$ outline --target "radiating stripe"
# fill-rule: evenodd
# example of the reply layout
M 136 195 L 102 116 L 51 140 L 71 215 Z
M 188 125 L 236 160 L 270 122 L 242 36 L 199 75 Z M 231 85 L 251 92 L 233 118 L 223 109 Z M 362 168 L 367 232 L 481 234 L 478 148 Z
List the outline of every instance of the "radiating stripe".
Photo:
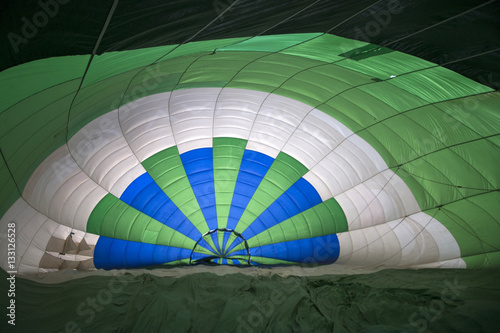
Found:
M 299 239 L 310 238 L 347 231 L 347 221 L 340 205 L 332 198 L 313 207 L 265 230 L 251 238 L 247 239 L 248 246 L 252 248 L 269 244 L 284 242 L 290 240 L 295 240 Z M 240 243 L 229 251 L 230 256 L 235 252 L 244 249 L 244 244 Z
M 158 153 L 144 161 L 143 164 L 146 170 L 165 193 L 191 222 L 202 235 L 210 230 L 208 226 L 195 194 L 192 188 L 177 148 L 175 146 Z M 212 248 L 216 249 L 215 244 L 210 244 Z
M 240 167 L 245 150 L 246 140 L 231 138 L 214 138 L 213 143 L 214 184 L 218 224 L 218 228 L 226 228 L 227 224 L 233 196 Z M 222 249 L 223 237 L 219 237 L 219 247 Z
M 326 264 L 335 262 L 338 258 L 340 249 L 338 239 L 335 234 L 328 235 L 269 244 L 251 248 L 252 258 L 255 254 L 256 257 L 260 256 L 269 258 L 289 261 L 299 263 L 311 263 Z M 241 250 L 232 253 L 232 255 L 244 255 L 245 251 Z M 254 257 L 254 261 L 258 261 Z
M 188 259 L 191 252 L 190 250 L 176 247 L 143 243 L 105 237 L 101 236 L 96 245 L 94 253 L 94 264 L 96 268 L 108 269 L 133 268 L 145 267 L 154 265 L 158 265 L 179 260 Z
M 187 218 L 154 181 L 148 173 L 145 173 L 139 177 L 128 187 L 119 199 L 147 215 L 196 241 L 203 235 L 193 226 Z
M 195 244 L 193 240 L 173 229 L 157 221 L 125 203 L 112 195 L 108 193 L 99 203 L 94 209 L 89 219 L 86 231 L 95 234 L 107 237 L 146 243 L 162 245 L 167 245 L 189 249 L 193 248 Z
M 245 150 L 242 160 L 235 187 L 227 224 L 227 228 L 234 229 L 256 190 L 272 164 L 274 160 L 270 157 L 261 153 L 249 150 Z M 229 238 L 229 233 L 225 233 L 223 247 L 224 249 Z
M 256 190 L 252 192 L 252 196 L 238 222 L 234 229 L 241 233 L 277 199 L 308 171 L 303 165 L 292 157 L 284 153 L 280 153 L 275 159 Z
M 322 201 L 318 193 L 305 179 L 301 178 L 284 193 L 265 210 L 241 235 L 246 239 L 248 239 L 261 232 L 316 205 L 321 203 Z
M 199 206 L 200 207 L 209 230 L 213 230 L 217 228 L 217 214 L 214 187 L 213 158 L 213 148 L 199 148 L 183 153 L 180 157 L 190 184 Z M 216 234 L 212 234 L 210 235 L 217 250 L 220 253 L 219 243 Z
M 254 236 L 273 226 L 294 216 L 322 202 L 321 198 L 318 193 L 311 184 L 308 183 L 305 179 L 301 178 L 266 209 L 257 219 L 253 221 L 251 225 L 241 233 L 243 238 L 249 239 Z M 243 241 L 242 238 L 236 238 L 228 250 L 230 250 Z

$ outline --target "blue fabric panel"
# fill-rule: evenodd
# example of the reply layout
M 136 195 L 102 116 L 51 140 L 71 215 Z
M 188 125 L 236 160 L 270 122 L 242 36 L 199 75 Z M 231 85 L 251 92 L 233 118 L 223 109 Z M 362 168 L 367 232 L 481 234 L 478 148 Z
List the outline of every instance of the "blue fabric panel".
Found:
M 232 260 L 234 265 L 241 265 L 240 261 L 236 259 L 230 259 Z
M 290 261 L 300 263 L 313 263 L 326 264 L 335 262 L 338 258 L 340 250 L 338 238 L 336 234 L 329 235 L 315 237 L 270 244 L 252 248 L 250 250 L 252 256 L 257 256 Z M 239 250 L 231 253 L 231 256 L 245 255 L 247 250 Z
M 206 235 L 205 238 L 200 239 L 199 243 L 198 241 L 198 246 L 201 246 L 209 250 L 212 254 L 210 255 L 217 255 L 217 248 L 214 249 L 214 248 L 210 246 L 206 240 Z M 217 233 L 214 233 L 210 235 L 211 237 L 214 242 L 214 244 L 216 240 L 218 242 L 217 238 L 213 239 L 215 238 L 213 237 L 217 237 Z
M 196 241 L 201 237 L 201 233 L 195 228 L 189 220 L 155 182 L 148 173 L 144 173 L 131 183 L 124 192 L 120 198 L 125 203 L 175 230 Z
M 100 236 L 94 250 L 94 258 L 93 256 L 94 265 L 97 269 L 102 268 L 106 269 L 106 267 L 110 267 L 110 254 L 112 239 L 104 236 Z
M 197 252 L 193 252 L 191 259 L 192 259 L 192 263 L 193 263 L 201 259 L 209 257 L 213 257 L 215 255 L 211 254 L 205 254 Z
M 201 148 L 186 152 L 180 155 L 185 171 L 208 226 L 209 230 L 217 229 L 218 225 L 216 205 L 215 198 L 213 164 L 213 148 Z M 212 237 L 217 248 L 219 247 L 216 235 Z
M 155 182 L 147 172 L 146 172 L 134 180 L 127 188 L 123 193 L 119 200 L 121 200 L 129 205 L 131 205 L 132 202 L 136 196 L 139 192 L 150 184 Z
M 279 223 L 284 221 L 322 202 L 320 195 L 312 185 L 302 177 L 297 181 L 274 202 L 241 234 L 247 240 Z M 229 251 L 242 242 L 242 238 L 238 238 L 229 246 Z
M 274 161 L 273 158 L 258 152 L 249 150 L 245 150 L 242 159 L 234 191 L 230 210 L 227 224 L 227 228 L 234 229 L 236 226 L 250 200 L 267 172 Z M 224 234 L 223 248 L 225 248 L 229 236 L 228 232 Z
M 126 242 L 125 240 L 124 245 L 125 245 L 124 250 L 121 254 L 116 251 L 111 253 L 116 253 L 123 256 L 126 267 L 134 268 L 135 267 L 141 267 L 141 261 L 148 262 L 152 262 L 152 252 L 153 248 L 150 244 L 135 242 Z
M 105 237 L 101 236 L 98 241 L 94 253 L 94 265 L 99 269 L 105 269 L 134 268 L 145 267 L 167 263 L 173 261 L 189 258 L 191 250 L 174 247 L 136 242 Z

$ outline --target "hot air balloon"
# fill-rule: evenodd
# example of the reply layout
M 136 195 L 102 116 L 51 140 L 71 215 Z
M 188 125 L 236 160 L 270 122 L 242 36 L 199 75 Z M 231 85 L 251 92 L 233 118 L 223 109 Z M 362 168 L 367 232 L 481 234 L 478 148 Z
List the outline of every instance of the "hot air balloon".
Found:
M 18 272 L 45 272 L 62 268 L 87 269 L 135 268 L 161 264 L 188 264 L 202 261 L 229 265 L 318 263 L 373 267 L 477 267 L 497 265 L 498 230 L 498 92 L 430 61 L 384 47 L 327 33 L 301 33 L 218 39 L 100 54 L 64 56 L 40 59 L 2 71 L 3 88 L 20 87 L 2 98 L 2 196 L 2 234 L 7 232 L 7 224 L 15 221 L 18 235 L 16 259 Z M 4 250 L 2 266 L 7 271 L 7 256 Z
M 500 177 L 498 65 L 498 4 L 494 1 L 447 2 L 440 7 L 431 1 L 214 1 L 108 1 L 80 3 L 60 0 L 42 0 L 27 6 L 22 2 L 9 2 L 2 7 L 4 26 L 0 77 L 0 267 L 9 274 L 29 276 L 62 271 L 79 273 L 98 270 L 182 267 L 198 265 L 265 268 L 273 272 L 284 267 L 321 267 L 322 274 L 335 272 L 341 268 L 468 268 L 500 268 Z

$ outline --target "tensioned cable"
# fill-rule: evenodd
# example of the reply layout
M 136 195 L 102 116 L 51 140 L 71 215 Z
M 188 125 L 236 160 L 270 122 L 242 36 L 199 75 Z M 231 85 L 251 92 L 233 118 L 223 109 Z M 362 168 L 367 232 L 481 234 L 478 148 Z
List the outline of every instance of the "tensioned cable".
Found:
M 106 20 L 102 28 L 95 45 L 82 77 L 78 88 L 71 103 L 68 111 L 68 115 L 66 129 L 66 145 L 68 141 L 70 116 L 73 105 L 83 85 L 83 83 L 88 72 L 93 59 L 98 49 L 104 35 L 120 0 L 114 0 L 109 12 Z

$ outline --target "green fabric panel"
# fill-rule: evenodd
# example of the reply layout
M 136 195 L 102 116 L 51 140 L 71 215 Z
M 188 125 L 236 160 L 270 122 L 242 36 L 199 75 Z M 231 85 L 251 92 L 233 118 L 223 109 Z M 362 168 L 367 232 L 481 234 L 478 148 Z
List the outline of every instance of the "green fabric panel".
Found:
M 201 254 L 213 256 L 214 255 L 214 251 L 211 251 L 199 245 L 194 248 L 193 252 Z M 204 237 L 204 239 L 206 239 L 211 237 Z
M 231 138 L 213 138 L 213 157 L 214 179 L 214 187 L 218 224 L 218 228 L 226 228 L 234 190 L 247 140 Z M 223 237 L 218 237 L 219 241 L 219 248 L 222 248 Z
M 233 233 L 231 233 L 226 243 L 226 247 L 223 250 L 223 251 L 226 255 L 228 254 L 228 250 L 230 246 L 238 237 Z M 243 246 L 239 249 L 244 249 L 244 246 Z M 233 252 L 232 250 L 231 252 Z
M 142 162 L 146 170 L 164 192 L 189 220 L 201 234 L 208 232 L 209 228 L 190 184 L 180 157 L 178 149 L 174 146 L 165 150 L 161 151 Z M 207 242 L 214 248 L 211 238 L 206 238 Z
M 474 255 L 498 251 L 499 246 L 500 224 L 500 194 L 497 190 L 487 193 L 478 195 L 443 206 L 435 216 L 453 235 L 460 246 L 461 254 L 463 258 Z M 432 216 L 436 210 L 434 209 L 425 212 Z
M 60 114 L 67 114 L 70 104 L 77 89 L 80 83 L 80 78 L 61 83 L 38 92 L 20 101 L 8 108 L 3 110 L 0 114 L 0 135 L 3 136 L 12 131 L 17 131 L 19 126 L 25 126 L 25 123 L 29 123 L 32 130 L 36 130 L 39 118 L 50 117 Z M 44 116 L 39 116 L 40 113 Z
M 403 133 L 392 127 L 407 120 L 393 120 L 360 133 L 381 155 L 389 166 L 409 185 L 422 209 L 434 207 L 442 202 L 450 202 L 481 191 L 450 186 L 450 178 L 459 185 L 472 182 L 482 176 L 480 185 L 496 186 L 498 172 L 494 168 L 500 139 L 491 136 L 486 143 L 465 145 L 442 154 L 436 153 L 406 164 L 398 170 L 398 164 L 416 158 L 420 152 L 439 146 L 468 141 L 475 135 L 484 136 L 497 134 L 500 123 L 498 109 L 499 93 L 488 93 L 491 89 L 464 78 L 449 70 L 438 67 L 403 75 L 404 71 L 413 71 L 435 65 L 399 52 L 387 52 L 361 42 L 329 43 L 339 37 L 323 35 L 285 50 L 286 55 L 273 54 L 246 66 L 248 62 L 266 55 L 266 52 L 224 51 L 211 55 L 216 45 L 228 45 L 236 40 L 184 44 L 161 60 L 161 74 L 152 74 L 146 70 L 133 81 L 131 87 L 141 87 L 145 79 L 165 78 L 155 89 L 134 89 L 127 92 L 121 109 L 127 111 L 126 104 L 148 94 L 190 87 L 223 86 L 273 92 L 315 106 L 343 123 L 355 132 L 388 116 L 399 118 L 394 112 L 403 112 L 426 128 L 444 128 L 443 132 L 431 133 L 430 142 L 419 140 L 422 134 Z M 49 135 L 56 136 L 62 127 L 44 126 L 35 113 L 50 105 L 55 108 L 41 111 L 47 121 L 68 108 L 64 103 L 70 100 L 90 56 L 75 56 L 41 60 L 8 69 L 0 74 L 3 94 L 0 100 L 1 134 L 9 133 L 0 143 L 0 147 L 8 152 L 7 160 L 21 191 L 27 178 L 43 159 L 62 144 L 61 139 L 51 140 Z M 139 68 L 160 49 L 125 51 L 121 54 L 96 56 L 96 64 L 105 71 L 123 73 L 109 79 L 90 68 L 87 84 L 95 83 L 81 90 L 71 112 L 70 136 L 91 120 L 115 108 L 120 102 L 124 89 L 138 69 L 122 72 L 125 68 Z M 200 76 L 203 65 L 214 69 L 224 67 L 224 71 L 208 71 Z M 450 156 L 459 161 L 453 168 L 462 170 L 449 170 Z M 125 60 L 115 67 L 108 62 L 117 57 Z M 345 91 L 343 82 L 360 87 Z M 327 96 L 331 86 L 340 96 Z M 299 73 L 285 80 L 281 68 L 288 74 Z M 35 137 L 27 140 L 26 133 L 36 133 Z M 384 103 L 376 101 L 380 108 L 375 108 L 373 96 Z M 356 98 L 355 92 L 363 91 L 362 98 Z M 421 106 L 421 103 L 439 103 L 432 106 Z M 325 61 L 339 61 L 332 65 L 325 65 Z M 248 42 L 256 43 L 260 37 L 255 37 Z M 59 98 L 66 101 L 55 107 Z M 297 68 L 311 68 L 305 71 L 297 72 Z M 376 83 L 372 78 L 388 81 Z M 486 149 L 487 154 L 480 155 L 481 149 Z M 177 84 L 186 68 L 188 71 Z M 413 112 L 405 109 L 419 107 Z M 19 87 L 12 95 L 12 87 Z M 276 84 L 282 84 L 282 88 L 276 89 Z M 435 114 L 435 108 L 444 111 Z M 389 80 L 390 74 L 398 77 Z M 481 95 L 460 98 L 471 94 Z M 347 74 L 340 74 L 340 67 Z M 325 98 L 332 99 L 324 104 Z M 25 120 L 27 124 L 17 125 Z M 15 127 L 12 135 L 8 132 Z M 289 38 L 284 35 L 276 38 Z M 358 86 L 371 81 L 368 85 Z
M 362 107 L 362 105 L 367 103 L 363 101 L 358 101 L 359 105 L 353 102 L 352 98 L 346 98 L 343 94 L 335 97 L 335 98 L 328 101 L 325 104 L 329 107 L 335 110 L 339 110 L 339 112 L 343 114 L 342 118 L 346 121 L 345 125 L 350 129 L 354 131 L 358 129 L 364 128 L 373 124 L 378 120 L 372 116 L 365 110 Z M 318 108 L 322 111 L 322 106 Z M 342 121 L 341 118 L 337 120 Z M 346 112 L 347 109 L 350 112 Z
M 303 71 L 303 67 L 308 68 L 320 64 L 316 61 L 296 57 L 286 56 L 284 57 L 280 54 L 270 54 L 253 62 L 247 64 L 244 68 L 240 70 L 237 76 L 232 81 L 237 84 L 244 82 L 254 84 L 260 84 L 272 87 L 277 87 L 286 82 L 291 77 Z M 228 85 L 228 87 L 232 87 L 232 85 Z
M 79 83 L 76 79 L 45 90 L 19 102 L 0 114 L 0 145 L 18 186 L 22 190 L 32 173 L 47 156 L 66 142 L 65 136 L 68 110 L 74 93 Z
M 494 268 L 500 266 L 500 251 L 496 251 L 494 252 L 485 253 L 469 256 L 467 256 L 462 258 L 466 263 L 468 269 L 475 269 Z
M 87 73 L 82 87 L 86 87 L 94 84 L 98 82 L 123 73 L 129 72 L 136 68 L 142 68 L 151 64 L 176 47 L 175 45 L 169 45 L 135 50 L 131 50 L 124 52 L 110 52 L 99 55 L 95 55 L 93 59 L 90 67 Z
M 307 104 L 316 107 L 321 105 L 325 102 L 339 94 L 356 86 L 372 82 L 370 79 L 365 76 L 355 72 L 335 65 L 315 64 L 306 71 L 300 72 L 296 75 L 290 78 L 280 87 L 274 93 L 284 96 L 297 99 L 297 94 L 303 94 L 304 86 L 309 86 L 310 88 L 306 95 L 302 95 L 302 98 L 307 100 Z
M 405 75 L 406 73 L 432 67 L 437 65 L 425 60 L 406 54 L 390 50 L 386 48 L 381 48 L 377 46 L 368 44 L 357 48 L 354 48 L 343 54 L 347 57 L 344 61 L 338 62 L 337 65 L 345 67 L 374 78 L 381 80 L 389 80 L 393 76 Z
M 70 137 L 89 122 L 98 117 L 108 112 L 120 107 L 120 112 L 131 112 L 131 108 L 134 104 L 128 105 L 129 103 L 146 96 L 167 91 L 171 91 L 179 81 L 182 74 L 191 63 L 196 60 L 197 56 L 191 56 L 183 58 L 179 58 L 166 62 L 155 64 L 144 69 L 136 69 L 98 82 L 81 90 L 80 91 L 71 111 L 70 132 Z
M 433 158 L 424 157 L 405 164 L 400 168 L 403 170 L 409 175 L 414 178 L 426 193 L 424 197 L 417 198 L 420 208 L 424 210 L 434 207 L 442 203 L 447 203 L 462 199 L 463 199 L 463 194 L 460 188 L 452 186 L 451 181 L 447 176 L 448 171 L 444 171 L 435 167 Z M 402 179 L 406 181 L 408 179 L 404 178 Z
M 11 206 L 20 196 L 15 184 L 7 168 L 4 160 L 0 157 L 0 216 L 3 216 Z
M 441 124 L 442 123 L 443 130 L 448 130 L 447 133 L 450 136 L 462 135 L 465 127 L 481 136 L 489 136 L 497 134 L 500 127 L 500 114 L 498 111 L 499 93 L 486 93 L 448 101 L 434 105 L 443 112 Z
M 407 134 L 408 139 L 406 141 L 411 142 L 411 145 L 418 154 L 425 154 L 431 152 L 433 148 L 455 145 L 464 142 L 481 138 L 480 134 L 473 130 L 465 124 L 457 120 L 443 110 L 449 108 L 451 104 L 456 104 L 456 101 L 448 101 L 440 103 L 426 106 L 405 112 L 404 117 L 419 125 L 420 131 L 416 129 L 409 129 L 408 132 L 412 134 Z M 419 143 L 410 138 L 418 137 Z M 425 136 L 421 135 L 423 129 L 426 134 Z M 437 145 L 436 141 L 440 142 Z
M 247 37 L 238 37 L 240 38 L 235 38 L 219 39 L 202 41 L 192 42 L 186 43 L 181 45 L 171 52 L 162 57 L 160 61 L 164 61 L 169 59 L 181 57 L 198 53 L 212 53 L 222 48 L 238 43 L 247 39 Z
M 349 107 L 349 109 L 359 113 L 359 117 L 355 118 L 362 127 L 366 127 L 381 120 L 388 118 L 397 114 L 396 110 L 371 94 L 367 93 L 361 89 L 355 88 L 346 91 L 339 96 L 331 100 L 328 104 L 342 110 L 348 110 L 343 107 Z M 337 106 L 335 102 L 338 100 L 343 101 Z M 366 85 L 362 87 L 368 87 L 374 85 Z M 350 106 L 346 105 L 353 104 Z
M 221 51 L 250 51 L 271 52 L 271 53 L 280 51 L 294 46 L 297 44 L 321 35 L 320 33 L 311 34 L 311 33 L 301 34 L 272 35 L 254 37 L 240 42 L 236 44 L 220 48 Z
M 265 175 L 251 199 L 241 217 L 235 229 L 237 232 L 241 233 L 268 207 L 282 194 L 308 171 L 306 167 L 292 157 L 282 152 L 280 152 Z
M 331 198 L 266 230 L 246 240 L 250 248 L 269 244 L 333 234 L 348 231 L 347 221 L 343 210 L 335 199 Z M 234 247 L 231 251 L 232 252 L 244 249 L 244 242 Z
M 88 54 L 83 56 L 68 56 L 38 60 L 18 66 L 10 68 L 0 72 L 0 114 L 15 104 L 48 88 L 59 85 L 72 80 L 81 78 L 84 73 L 90 57 Z
M 368 84 L 358 87 L 356 92 L 362 91 L 364 93 L 368 94 L 382 103 L 384 109 L 389 108 L 394 109 L 398 112 L 401 112 L 417 108 L 427 104 L 427 102 L 417 96 L 410 94 L 402 89 L 387 82 L 372 82 Z M 375 107 L 368 105 L 371 111 Z M 377 118 L 383 119 L 386 117 L 377 116 Z M 377 113 L 373 111 L 371 112 L 377 114 Z
M 4 154 L 12 171 L 15 181 L 20 189 L 23 189 L 31 175 L 43 160 L 51 153 L 66 143 L 65 134 L 67 119 L 66 114 L 57 115 L 53 118 L 45 119 L 39 123 L 45 124 L 30 136 L 25 133 L 30 133 L 31 128 L 26 132 L 12 132 L 15 136 L 19 137 L 19 141 L 15 141 L 13 137 L 3 137 L 0 141 L 0 145 L 2 149 L 7 148 L 10 155 Z M 24 123 L 22 127 L 29 127 L 30 123 Z M 17 147 L 17 151 L 13 149 Z
M 432 103 L 461 97 L 481 93 L 492 91 L 489 87 L 481 85 L 450 70 L 437 66 L 425 70 L 398 76 L 388 82 L 418 96 L 428 102 Z
M 293 46 L 280 52 L 280 53 L 307 58 L 329 63 L 335 62 L 346 59 L 340 54 L 343 54 L 354 49 L 367 45 L 365 42 L 356 40 L 349 39 L 328 34 L 319 35 L 313 34 L 310 36 L 318 36 L 301 43 Z
M 94 209 L 89 218 L 87 225 L 87 232 L 107 237 L 146 243 L 171 246 L 191 249 L 196 245 L 194 241 L 178 232 L 138 211 L 112 195 L 108 193 L 99 203 Z
M 261 57 L 268 55 L 267 53 L 257 52 L 218 52 L 214 54 L 211 53 L 205 54 L 197 60 L 189 70 L 182 78 L 182 83 L 187 84 L 213 82 L 219 82 L 219 88 L 230 82 L 235 75 L 242 69 L 250 63 Z M 221 72 L 220 67 L 222 63 L 225 69 Z M 194 69 L 197 75 L 191 74 Z

